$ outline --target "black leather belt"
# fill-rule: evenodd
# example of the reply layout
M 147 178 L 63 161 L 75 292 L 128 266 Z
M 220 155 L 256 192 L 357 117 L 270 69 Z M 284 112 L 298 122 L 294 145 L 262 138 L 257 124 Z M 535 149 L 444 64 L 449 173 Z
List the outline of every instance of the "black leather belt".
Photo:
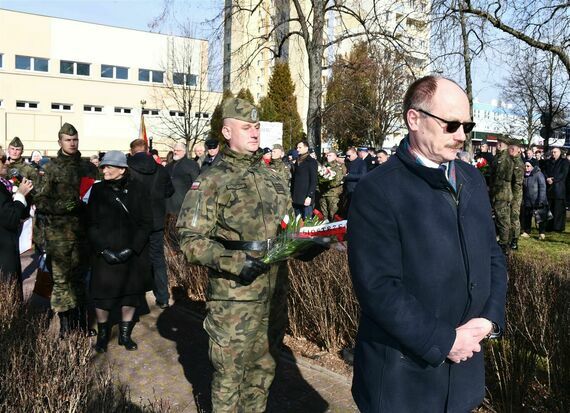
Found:
M 267 251 L 273 244 L 272 240 L 254 241 L 243 241 L 227 240 L 217 239 L 216 241 L 220 242 L 226 249 L 231 250 L 256 251 Z

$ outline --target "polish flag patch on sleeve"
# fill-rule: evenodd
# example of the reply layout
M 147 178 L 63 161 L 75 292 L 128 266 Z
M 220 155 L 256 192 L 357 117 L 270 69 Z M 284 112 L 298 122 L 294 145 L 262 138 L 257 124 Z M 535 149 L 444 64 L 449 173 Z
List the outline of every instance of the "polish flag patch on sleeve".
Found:
M 196 181 L 194 182 L 193 182 L 190 189 L 192 190 L 196 190 L 199 189 L 200 185 L 200 182 Z

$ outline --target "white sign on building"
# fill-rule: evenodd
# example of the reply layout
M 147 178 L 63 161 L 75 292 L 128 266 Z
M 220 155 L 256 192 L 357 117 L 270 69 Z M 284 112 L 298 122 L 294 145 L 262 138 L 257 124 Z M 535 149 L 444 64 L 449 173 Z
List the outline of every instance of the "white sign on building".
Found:
M 272 148 L 274 144 L 278 144 L 282 145 L 283 129 L 283 124 L 280 122 L 270 122 L 260 121 L 260 148 L 264 148 L 267 147 Z

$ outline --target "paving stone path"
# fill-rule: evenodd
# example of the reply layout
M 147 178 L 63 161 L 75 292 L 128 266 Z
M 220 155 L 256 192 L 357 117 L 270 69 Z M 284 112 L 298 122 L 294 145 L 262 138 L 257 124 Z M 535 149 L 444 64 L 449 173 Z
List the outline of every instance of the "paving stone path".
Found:
M 117 345 L 117 325 L 112 329 L 112 336 L 107 353 L 95 356 L 95 364 L 111 363 L 119 380 L 129 386 L 132 401 L 161 399 L 169 404 L 172 413 L 209 412 L 211 368 L 208 360 L 207 347 L 207 336 L 203 328 L 196 304 L 180 293 L 168 308 L 162 311 L 154 304 L 154 296 L 150 292 L 147 296 L 148 314 L 142 315 L 135 327 L 132 336 L 139 346 L 138 351 L 130 352 Z M 357 412 L 350 393 L 350 382 L 347 378 L 313 365 L 305 359 L 296 358 L 285 348 L 270 395 L 267 412 L 286 413 Z M 31 294 L 35 274 L 31 273 L 24 283 L 27 294 Z M 24 268 L 30 262 L 23 259 Z

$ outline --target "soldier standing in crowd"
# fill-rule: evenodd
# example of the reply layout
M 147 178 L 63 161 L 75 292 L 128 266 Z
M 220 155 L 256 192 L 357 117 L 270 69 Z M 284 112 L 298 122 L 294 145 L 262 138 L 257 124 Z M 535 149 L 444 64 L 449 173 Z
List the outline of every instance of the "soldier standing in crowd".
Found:
M 87 260 L 89 255 L 86 238 L 85 206 L 80 197 L 80 186 L 83 178 L 95 178 L 96 174 L 93 164 L 82 160 L 78 147 L 78 132 L 71 124 L 65 123 L 61 128 L 58 135 L 59 150 L 56 158 L 45 166 L 45 173 L 37 190 L 35 200 L 39 212 L 46 218 L 40 230 L 44 232 L 46 252 L 54 283 L 51 299 L 51 307 L 60 317 L 60 336 L 62 337 L 72 328 L 86 328 L 85 301 L 85 273 L 88 266 Z
M 490 190 L 491 203 L 495 213 L 495 222 L 499 239 L 499 244 L 502 250 L 505 254 L 508 252 L 510 240 L 511 222 L 511 204 L 513 196 L 512 191 L 512 182 L 514 162 L 507 150 L 509 144 L 511 140 L 507 137 L 502 136 L 498 138 L 497 149 L 497 153 L 491 165 Z
M 39 176 L 36 168 L 31 165 L 24 162 L 24 158 L 22 156 L 24 148 L 22 141 L 18 137 L 14 137 L 12 141 L 9 143 L 8 150 L 8 170 L 15 169 L 24 177 L 30 180 L 37 185 Z
M 525 172 L 524 163 L 521 156 L 521 149 L 523 145 L 522 141 L 515 139 L 511 139 L 508 152 L 513 162 L 513 174 L 511 180 L 512 202 L 511 201 L 510 231 L 509 235 L 510 241 L 510 248 L 513 250 L 518 250 L 518 239 L 520 236 L 520 217 L 522 204 L 524 173 Z
M 326 159 L 325 166 L 331 169 L 336 174 L 328 184 L 327 189 L 321 194 L 321 211 L 326 219 L 332 222 L 339 209 L 339 203 L 343 188 L 343 179 L 346 172 L 344 166 L 337 162 L 337 154 L 333 151 L 331 151 L 326 154 Z
M 291 177 L 291 170 L 288 164 L 286 164 L 283 158 L 284 154 L 282 145 L 278 144 L 274 144 L 272 149 L 270 167 L 276 171 L 283 179 L 285 183 L 289 186 Z
M 223 106 L 223 134 L 227 144 L 223 151 L 223 158 L 205 174 L 200 176 L 186 196 L 177 222 L 181 248 L 190 262 L 207 266 L 210 270 L 207 292 L 207 315 L 203 325 L 209 336 L 209 353 L 214 369 L 212 381 L 212 403 L 214 412 L 228 411 L 265 412 L 269 388 L 273 380 L 280 346 L 287 320 L 287 266 L 280 264 L 268 265 L 259 260 L 266 252 L 267 239 L 276 237 L 283 217 L 292 212 L 289 191 L 280 177 L 262 163 L 259 147 L 259 122 L 257 109 L 246 100 L 231 97 Z

